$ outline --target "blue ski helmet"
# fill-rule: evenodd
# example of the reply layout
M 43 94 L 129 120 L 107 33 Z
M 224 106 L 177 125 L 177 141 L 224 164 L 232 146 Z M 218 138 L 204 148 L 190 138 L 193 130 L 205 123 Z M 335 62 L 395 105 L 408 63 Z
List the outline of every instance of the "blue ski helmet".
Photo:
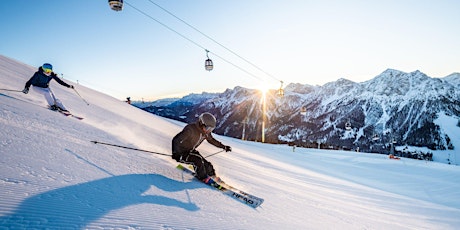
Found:
M 47 69 L 52 70 L 52 65 L 48 63 L 46 63 L 42 65 L 43 70 L 44 69 Z

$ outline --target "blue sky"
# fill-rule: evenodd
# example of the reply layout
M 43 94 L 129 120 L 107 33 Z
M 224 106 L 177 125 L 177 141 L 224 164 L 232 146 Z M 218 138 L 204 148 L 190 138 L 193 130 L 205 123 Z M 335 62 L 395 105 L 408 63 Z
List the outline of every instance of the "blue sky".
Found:
M 410 72 L 419 70 L 432 77 L 443 77 L 460 70 L 460 1 L 434 0 L 345 1 L 273 0 L 212 0 L 129 0 L 121 12 L 112 11 L 105 0 L 64 1 L 60 0 L 3 0 L 0 9 L 0 54 L 37 67 L 46 62 L 52 63 L 56 72 L 61 73 L 64 78 L 103 92 L 120 99 L 130 96 L 133 100 L 148 100 L 204 92 L 222 92 L 226 89 L 238 86 L 258 88 L 265 84 L 272 89 L 280 86 L 279 80 L 289 83 L 320 85 L 343 78 L 358 82 L 369 80 L 389 68 Z M 152 2 L 161 6 L 263 70 L 258 70 L 189 27 L 156 6 Z M 204 48 L 212 52 L 208 55 L 214 61 L 214 70 L 209 72 L 204 69 L 206 54 Z M 185 39 L 152 19 L 159 21 L 186 37 Z M 133 6 L 146 13 L 148 17 L 136 10 Z

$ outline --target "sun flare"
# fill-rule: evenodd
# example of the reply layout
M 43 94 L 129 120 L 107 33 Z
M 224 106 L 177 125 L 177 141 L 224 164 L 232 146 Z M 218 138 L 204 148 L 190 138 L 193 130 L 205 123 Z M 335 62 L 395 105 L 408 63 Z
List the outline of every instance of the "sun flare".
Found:
M 258 90 L 264 95 L 270 90 L 269 86 L 265 84 L 258 86 Z

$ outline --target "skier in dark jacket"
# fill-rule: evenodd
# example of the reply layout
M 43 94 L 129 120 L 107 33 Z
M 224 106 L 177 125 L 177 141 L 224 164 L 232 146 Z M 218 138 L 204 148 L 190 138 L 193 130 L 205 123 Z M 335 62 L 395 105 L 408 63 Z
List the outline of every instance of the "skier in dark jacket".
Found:
M 41 67 L 40 66 L 37 72 L 35 72 L 33 76 L 26 82 L 24 90 L 21 92 L 27 94 L 31 85 L 33 86 L 34 91 L 38 93 L 43 95 L 47 101 L 49 105 L 51 110 L 56 110 L 67 111 L 67 110 L 59 99 L 56 99 L 53 93 L 49 87 L 49 82 L 53 79 L 63 86 L 70 88 L 75 88 L 73 86 L 66 83 L 59 78 L 57 76 L 52 70 L 52 65 L 48 63 L 44 63 Z
M 199 180 L 204 180 L 215 176 L 215 171 L 211 163 L 204 158 L 196 149 L 205 139 L 211 144 L 219 148 L 223 149 L 227 152 L 231 151 L 231 147 L 225 145 L 213 138 L 211 132 L 216 126 L 216 118 L 211 114 L 206 112 L 200 115 L 198 121 L 185 126 L 183 130 L 172 139 L 172 158 L 179 162 L 190 164 L 195 168 L 195 175 Z

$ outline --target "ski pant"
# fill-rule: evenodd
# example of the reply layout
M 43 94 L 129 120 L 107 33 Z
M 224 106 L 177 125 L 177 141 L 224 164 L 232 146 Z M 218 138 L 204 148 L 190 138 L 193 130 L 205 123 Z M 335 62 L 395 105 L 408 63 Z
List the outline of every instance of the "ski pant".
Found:
M 215 171 L 211 163 L 204 158 L 198 151 L 194 150 L 190 151 L 192 152 L 178 153 L 173 153 L 172 158 L 179 162 L 187 164 L 191 164 L 194 168 L 195 172 L 195 177 L 196 177 L 201 180 L 207 177 L 208 176 L 215 176 Z
M 40 94 L 44 96 L 46 100 L 50 107 L 54 105 L 55 105 L 61 109 L 62 110 L 67 110 L 64 106 L 60 100 L 55 98 L 54 94 L 48 86 L 48 88 L 44 88 L 35 86 L 32 87 L 33 91 Z

